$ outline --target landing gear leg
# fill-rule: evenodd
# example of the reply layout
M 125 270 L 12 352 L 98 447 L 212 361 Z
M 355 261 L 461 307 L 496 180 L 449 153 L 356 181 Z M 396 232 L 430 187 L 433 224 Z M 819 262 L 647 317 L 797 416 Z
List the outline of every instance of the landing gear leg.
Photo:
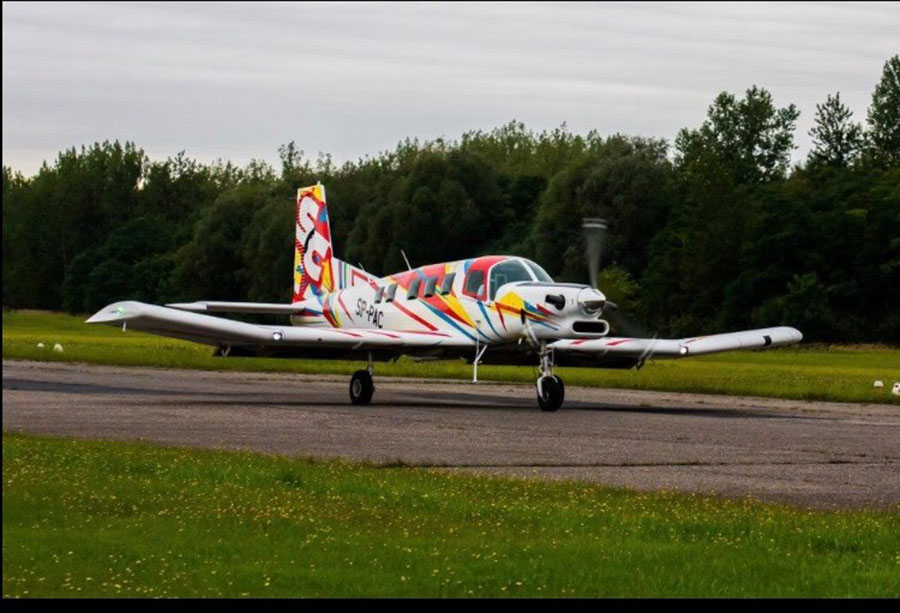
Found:
M 351 402 L 356 405 L 366 405 L 370 404 L 374 391 L 374 385 L 372 375 L 373 366 L 372 362 L 371 353 L 369 351 L 367 367 L 365 370 L 359 370 L 354 372 L 351 378 L 350 387 L 350 394 Z
M 542 340 L 539 353 L 540 363 L 540 370 L 541 374 L 537 382 L 537 397 L 539 406 L 543 412 L 554 412 L 560 408 L 564 399 L 564 385 L 561 378 L 553 374 L 553 351 L 546 346 L 546 342 Z

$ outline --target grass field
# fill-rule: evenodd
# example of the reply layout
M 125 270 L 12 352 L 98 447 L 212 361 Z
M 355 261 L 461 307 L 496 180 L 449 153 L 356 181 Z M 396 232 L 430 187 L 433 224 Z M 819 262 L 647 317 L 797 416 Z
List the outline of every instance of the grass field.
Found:
M 889 389 L 894 381 L 900 380 L 900 350 L 883 347 L 810 347 L 802 346 L 761 351 L 734 352 L 675 361 L 651 361 L 642 370 L 558 369 L 568 385 L 765 396 L 809 400 L 888 402 L 900 403 L 900 398 L 890 396 Z M 348 374 L 361 367 L 359 362 L 249 358 L 214 358 L 210 347 L 103 326 L 90 326 L 83 323 L 83 318 L 61 314 L 19 311 L 3 313 L 3 359 L 17 359 L 73 361 L 115 365 L 226 370 Z M 376 376 L 402 376 L 470 379 L 471 367 L 457 361 L 418 363 L 403 358 L 396 363 L 376 364 Z M 534 369 L 520 367 L 480 366 L 479 378 L 483 380 L 534 382 Z M 873 392 L 873 381 L 882 379 L 887 387 L 880 397 Z M 55 343 L 63 345 L 63 353 L 52 352 Z M 45 348 L 36 347 L 41 341 Z
M 887 512 L 818 512 L 748 501 L 732 501 L 682 494 L 646 494 L 587 484 L 455 475 L 421 469 L 299 460 L 244 453 L 168 448 L 132 443 L 74 441 L 5 433 L 3 439 L 3 596 L 594 596 L 900 596 L 900 514 Z

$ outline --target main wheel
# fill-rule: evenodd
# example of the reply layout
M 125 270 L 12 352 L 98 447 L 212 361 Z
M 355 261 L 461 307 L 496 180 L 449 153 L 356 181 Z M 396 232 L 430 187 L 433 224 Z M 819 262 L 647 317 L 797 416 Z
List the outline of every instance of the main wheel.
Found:
M 543 376 L 538 383 L 538 403 L 542 411 L 549 412 L 554 412 L 560 408 L 564 399 L 564 388 L 561 378 L 554 376 Z
M 350 383 L 350 394 L 351 402 L 356 405 L 368 405 L 371 401 L 374 391 L 374 386 L 371 374 L 366 370 L 359 370 L 353 373 Z

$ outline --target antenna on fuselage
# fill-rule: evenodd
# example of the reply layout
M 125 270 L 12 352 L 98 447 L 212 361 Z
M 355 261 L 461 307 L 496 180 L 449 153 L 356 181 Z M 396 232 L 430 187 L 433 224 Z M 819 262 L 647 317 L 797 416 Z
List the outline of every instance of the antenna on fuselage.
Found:
M 408 259 L 403 249 L 400 249 L 401 253 L 402 256 L 407 266 L 411 272 L 412 268 Z

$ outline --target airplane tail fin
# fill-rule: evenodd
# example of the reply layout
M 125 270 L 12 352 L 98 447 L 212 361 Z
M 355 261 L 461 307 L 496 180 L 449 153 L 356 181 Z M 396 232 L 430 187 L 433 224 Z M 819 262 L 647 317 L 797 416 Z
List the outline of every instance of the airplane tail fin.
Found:
M 295 234 L 294 273 L 292 302 L 296 303 L 314 297 L 321 297 L 335 289 L 331 238 L 324 186 L 318 184 L 298 189 Z
M 318 183 L 313 186 L 298 189 L 295 236 L 294 273 L 292 304 L 316 297 L 321 303 L 327 293 L 362 283 L 375 287 L 376 279 L 361 269 L 353 266 L 333 256 L 330 228 L 324 186 Z

